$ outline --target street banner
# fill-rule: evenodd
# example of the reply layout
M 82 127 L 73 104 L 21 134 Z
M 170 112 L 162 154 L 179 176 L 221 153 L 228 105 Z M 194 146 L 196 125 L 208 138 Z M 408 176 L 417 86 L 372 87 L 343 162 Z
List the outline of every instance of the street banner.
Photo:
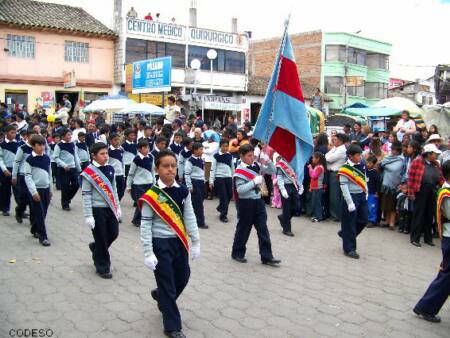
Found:
M 165 57 L 141 61 L 135 62 L 133 63 L 132 86 L 132 94 L 159 92 L 169 92 L 171 89 L 171 80 L 172 58 L 170 57 Z

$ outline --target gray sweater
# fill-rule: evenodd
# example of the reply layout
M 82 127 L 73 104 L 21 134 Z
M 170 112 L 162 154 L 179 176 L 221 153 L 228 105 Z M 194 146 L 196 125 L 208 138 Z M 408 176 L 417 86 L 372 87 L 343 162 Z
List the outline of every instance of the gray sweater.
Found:
M 56 145 L 54 151 L 53 155 L 58 167 L 63 168 L 68 167 L 72 169 L 75 168 L 79 172 L 81 172 L 80 161 L 76 148 L 75 144 L 73 144 L 75 150 L 73 154 L 63 148 L 70 143 L 62 141 Z
M 185 162 L 184 172 L 185 182 L 188 189 L 193 189 L 192 180 L 200 180 L 204 181 L 205 178 L 204 171 L 203 167 L 197 166 L 198 165 L 193 165 L 192 161 L 195 162 L 202 162 L 202 166 L 203 165 L 203 161 L 201 158 L 197 158 L 193 156 Z
M 150 154 L 146 157 L 139 153 L 135 158 L 131 164 L 127 179 L 126 185 L 127 189 L 131 189 L 132 185 L 137 185 L 152 184 L 155 180 L 155 172 L 154 167 L 153 158 Z M 149 165 L 151 161 L 151 166 Z
M 25 161 L 24 166 L 24 176 L 26 185 L 29 191 L 32 196 L 38 193 L 37 189 L 50 189 L 52 192 L 52 175 L 50 163 L 50 159 L 48 155 L 44 154 L 40 156 L 33 152 L 29 160 Z M 41 164 L 46 161 L 48 161 L 48 168 Z M 33 161 L 37 159 L 41 161 Z

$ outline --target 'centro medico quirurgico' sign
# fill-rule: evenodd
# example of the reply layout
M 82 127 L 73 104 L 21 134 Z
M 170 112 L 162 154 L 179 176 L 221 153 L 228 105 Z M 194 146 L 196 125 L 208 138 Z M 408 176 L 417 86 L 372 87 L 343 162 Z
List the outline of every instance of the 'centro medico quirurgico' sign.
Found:
M 133 63 L 132 74 L 132 94 L 158 92 L 169 92 L 171 89 L 171 79 L 172 57 L 165 57 L 141 61 Z
M 142 35 L 148 37 L 175 40 L 201 44 L 205 44 L 213 46 L 221 46 L 233 48 L 244 48 L 243 40 L 241 39 L 239 34 L 230 33 L 192 27 L 188 27 L 181 25 L 171 24 L 153 21 L 128 18 L 127 21 L 127 33 L 131 34 Z

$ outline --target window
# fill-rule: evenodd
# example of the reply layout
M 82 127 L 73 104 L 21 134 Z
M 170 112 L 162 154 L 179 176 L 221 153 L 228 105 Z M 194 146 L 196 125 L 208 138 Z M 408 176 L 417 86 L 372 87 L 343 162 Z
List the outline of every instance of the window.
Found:
M 185 68 L 185 45 L 170 43 L 150 41 L 137 39 L 133 39 L 129 38 L 126 42 L 126 63 L 130 63 L 160 57 L 168 56 L 172 56 L 172 65 L 175 67 Z
M 213 62 L 213 71 L 236 73 L 245 74 L 245 53 L 240 52 L 228 51 L 216 49 L 217 53 L 217 57 Z M 201 63 L 200 69 L 205 70 L 210 70 L 210 61 L 207 57 L 207 53 L 210 48 L 203 47 L 197 46 L 189 46 L 189 64 L 194 59 L 198 59 Z
M 343 78 L 341 77 L 325 77 L 325 93 L 330 94 L 341 94 L 341 89 L 343 85 Z
M 35 59 L 35 38 L 31 36 L 23 36 L 17 35 L 7 34 L 7 42 L 8 56 L 23 58 L 30 58 Z
M 364 96 L 369 99 L 382 99 L 387 98 L 387 96 L 388 84 L 380 83 L 375 83 L 367 82 L 365 83 L 364 92 Z
M 65 61 L 67 62 L 88 63 L 89 61 L 89 44 L 87 43 L 72 41 L 65 41 Z
M 225 51 L 225 72 L 236 73 L 241 73 L 241 74 L 245 73 L 245 54 L 240 52 L 229 51 Z
M 364 86 L 347 86 L 347 94 L 350 96 L 355 96 L 364 97 L 365 91 Z
M 368 68 L 377 69 L 384 69 L 388 70 L 389 68 L 389 57 L 388 55 L 372 53 L 373 54 L 368 53 L 370 54 L 367 54 L 367 66 Z
M 335 45 L 327 45 L 326 48 L 326 61 L 340 61 L 344 62 L 345 60 L 345 46 Z

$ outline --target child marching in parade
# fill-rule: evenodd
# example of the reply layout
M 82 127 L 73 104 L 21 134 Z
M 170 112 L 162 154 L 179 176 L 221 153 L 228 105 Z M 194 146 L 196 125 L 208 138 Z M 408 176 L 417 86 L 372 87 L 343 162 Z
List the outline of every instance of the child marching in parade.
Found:
M 138 143 L 138 152 L 131 164 L 127 179 L 127 191 L 131 194 L 133 201 L 137 202 L 142 195 L 151 187 L 154 181 L 155 174 L 154 169 L 154 159 L 149 153 L 149 145 L 147 139 L 141 139 Z M 139 228 L 141 221 L 141 213 L 139 207 L 136 206 L 132 224 Z
M 359 255 L 356 251 L 357 247 L 356 237 L 362 232 L 368 221 L 368 215 L 367 194 L 368 192 L 366 180 L 366 166 L 361 160 L 362 150 L 358 145 L 352 144 L 347 148 L 347 155 L 348 159 L 346 163 L 339 169 L 337 173 L 343 197 L 345 202 L 342 211 L 341 230 L 338 234 L 343 239 L 343 250 L 345 255 L 351 258 L 359 259 Z
M 125 167 L 125 179 L 127 179 L 129 170 L 132 162 L 137 154 L 136 134 L 135 133 L 132 129 L 126 129 L 124 133 L 125 138 L 125 142 L 121 144 L 124 151 L 123 156 L 123 160 Z
M 443 257 L 439 273 L 429 287 L 424 295 L 413 309 L 413 311 L 424 319 L 431 322 L 437 323 L 442 320 L 437 315 L 443 306 L 450 294 L 450 161 L 445 161 L 442 167 L 443 175 L 446 180 L 441 189 L 439 190 L 437 200 L 436 219 L 438 226 L 438 232 L 441 242 L 442 253 Z
M 280 156 L 276 164 L 277 185 L 280 191 L 282 204 L 282 214 L 278 216 L 280 224 L 283 229 L 283 234 L 287 236 L 293 237 L 294 235 L 291 230 L 291 220 L 295 213 L 296 205 L 299 200 L 299 194 L 303 193 L 303 188 L 302 184 L 299 184 L 296 174 L 289 164 Z
M 277 266 L 282 262 L 273 257 L 269 232 L 267 226 L 267 215 L 264 202 L 259 191 L 259 185 L 261 185 L 263 180 L 263 171 L 267 171 L 267 173 L 273 173 L 275 170 L 273 163 L 269 161 L 266 168 L 261 168 L 259 164 L 254 161 L 254 151 L 252 145 L 242 145 L 239 150 L 241 162 L 236 169 L 233 178 L 233 187 L 237 210 L 238 223 L 237 223 L 231 255 L 233 259 L 241 263 L 246 263 L 247 259 L 245 258 L 246 246 L 252 228 L 254 225 L 258 236 L 259 250 L 262 263 L 271 266 Z
M 178 157 L 178 175 L 180 182 L 184 182 L 184 169 L 186 161 L 191 157 L 192 153 L 192 148 L 193 142 L 192 138 L 186 137 L 183 141 L 184 148 L 181 151 L 179 156 Z
M 17 133 L 15 125 L 8 125 L 5 129 L 5 137 L 3 141 L 0 145 L 0 210 L 4 216 L 10 216 L 10 208 L 12 193 L 13 192 L 17 203 L 18 192 L 16 187 L 12 186 L 11 182 L 14 162 L 17 151 L 21 144 L 16 139 L 16 135 Z
M 150 293 L 157 303 L 163 317 L 164 332 L 166 336 L 176 338 L 183 338 L 181 317 L 176 301 L 188 283 L 190 274 L 189 259 L 189 253 L 193 260 L 200 256 L 200 237 L 189 191 L 186 187 L 178 184 L 175 179 L 177 172 L 177 160 L 175 154 L 169 150 L 160 150 L 155 162 L 155 168 L 160 179 L 141 197 L 138 203 L 142 211 L 141 236 L 145 256 L 144 263 L 154 274 L 156 280 L 157 288 Z
M 82 185 L 83 211 L 85 219 L 85 223 L 92 231 L 94 241 L 89 244 L 97 274 L 102 278 L 107 279 L 112 278 L 111 269 L 110 255 L 108 250 L 110 246 L 118 236 L 119 228 L 118 222 L 121 216 L 121 210 L 117 193 L 114 168 L 108 164 L 108 146 L 101 142 L 95 144 L 91 147 L 92 163 L 82 173 Z
M 77 152 L 80 163 L 81 170 L 83 170 L 89 165 L 90 161 L 89 152 L 88 147 L 85 141 L 86 141 L 86 134 L 83 132 L 79 132 L 78 135 L 78 142 L 75 143 L 77 150 Z
M 228 222 L 228 209 L 232 196 L 232 179 L 234 172 L 234 165 L 233 156 L 228 151 L 229 141 L 223 138 L 220 142 L 220 151 L 214 155 L 212 159 L 211 173 L 209 181 L 211 189 L 215 188 L 219 198 L 219 204 L 216 209 L 220 214 L 220 220 L 223 222 Z
M 62 209 L 66 211 L 70 211 L 70 204 L 79 189 L 79 183 L 78 176 L 81 171 L 80 163 L 75 144 L 71 142 L 72 134 L 69 129 L 62 129 L 60 133 L 62 140 L 55 146 L 54 157 L 57 164 L 61 182 L 61 201 Z
M 114 168 L 115 173 L 116 185 L 119 201 L 121 201 L 125 191 L 126 182 L 125 181 L 125 167 L 123 159 L 124 150 L 120 145 L 120 136 L 116 133 L 111 133 L 109 137 L 110 146 L 108 150 L 109 160 L 108 164 Z
M 52 174 L 51 170 L 50 157 L 45 154 L 46 141 L 44 137 L 35 134 L 31 136 L 29 143 L 33 149 L 32 154 L 26 160 L 24 166 L 24 176 L 30 199 L 30 210 L 33 216 L 33 220 L 31 230 L 30 230 L 34 237 L 39 238 L 39 242 L 44 246 L 51 246 L 47 236 L 45 220 L 52 195 Z

